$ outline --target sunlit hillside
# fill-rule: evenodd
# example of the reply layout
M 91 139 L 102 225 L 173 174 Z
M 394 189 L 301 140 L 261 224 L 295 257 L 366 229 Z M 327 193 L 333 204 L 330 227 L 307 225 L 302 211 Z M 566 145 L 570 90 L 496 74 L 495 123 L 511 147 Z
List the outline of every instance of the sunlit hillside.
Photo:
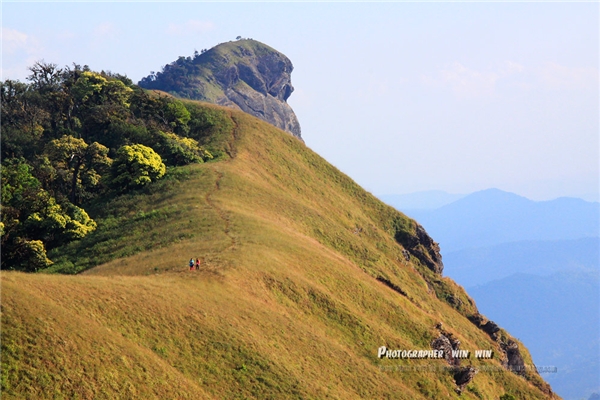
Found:
M 85 272 L 75 275 L 38 273 L 2 272 L 2 398 L 16 398 L 198 398 L 431 399 L 458 398 L 456 381 L 445 360 L 378 360 L 377 351 L 381 345 L 393 349 L 429 349 L 442 332 L 460 341 L 461 350 L 493 349 L 493 360 L 462 359 L 461 367 L 472 365 L 480 370 L 459 396 L 464 399 L 535 399 L 552 398 L 550 388 L 530 369 L 522 376 L 501 366 L 505 355 L 501 345 L 511 338 L 502 329 L 495 340 L 467 318 L 477 316 L 476 307 L 460 286 L 431 270 L 432 250 L 419 235 L 416 223 L 373 197 L 295 138 L 245 113 L 203 104 L 219 116 L 222 129 L 204 141 L 223 148 L 221 160 L 172 169 L 163 180 L 137 192 L 110 198 L 88 208 L 99 227 L 80 242 L 73 242 L 54 251 L 54 272 Z M 203 261 L 200 271 L 189 271 L 188 260 L 199 256 Z M 526 366 L 533 364 L 525 347 L 519 346 Z M 409 372 L 396 367 L 421 367 Z

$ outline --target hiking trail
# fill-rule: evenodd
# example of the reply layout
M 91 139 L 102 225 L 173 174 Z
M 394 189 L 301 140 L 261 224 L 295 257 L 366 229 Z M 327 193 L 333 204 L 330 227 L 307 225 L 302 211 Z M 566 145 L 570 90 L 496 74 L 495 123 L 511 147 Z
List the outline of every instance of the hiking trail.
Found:
M 217 205 L 213 200 L 213 196 L 216 192 L 221 190 L 221 182 L 224 176 L 224 173 L 216 168 L 212 169 L 217 176 L 213 187 L 205 196 L 206 203 L 215 210 L 219 217 L 224 223 L 224 234 L 230 239 L 230 243 L 222 252 L 231 250 L 235 250 L 237 244 L 237 240 L 235 236 L 231 234 L 231 222 L 227 212 Z M 237 122 L 230 112 L 229 115 L 234 125 L 231 133 L 232 137 L 229 142 L 226 151 L 230 158 L 223 162 L 229 163 L 233 160 L 236 154 L 234 145 L 237 137 L 238 126 Z

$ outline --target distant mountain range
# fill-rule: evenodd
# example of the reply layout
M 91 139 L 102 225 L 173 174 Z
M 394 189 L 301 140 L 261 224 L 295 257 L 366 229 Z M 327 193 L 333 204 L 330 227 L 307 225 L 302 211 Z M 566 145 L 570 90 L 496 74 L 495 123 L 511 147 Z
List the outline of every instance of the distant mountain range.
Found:
M 600 344 L 598 332 L 600 324 L 598 301 L 600 297 L 600 279 L 597 271 L 577 271 L 561 272 L 545 277 L 519 273 L 478 286 L 467 288 L 468 293 L 476 300 L 479 310 L 484 314 L 517 335 L 529 348 L 536 366 L 557 366 L 557 373 L 547 373 L 542 375 L 565 400 L 587 398 L 593 391 L 600 392 L 600 385 L 598 373 L 600 369 Z
M 430 235 L 439 242 L 443 253 L 469 248 L 473 248 L 526 240 L 553 240 L 576 239 L 587 237 L 598 237 L 600 229 L 600 204 L 573 198 L 559 198 L 554 200 L 536 202 L 523 197 L 496 189 L 489 189 L 474 193 L 434 210 L 402 210 L 422 224 Z
M 438 190 L 431 190 L 429 191 L 423 191 L 405 194 L 391 194 L 377 196 L 383 201 L 401 211 L 412 210 L 426 210 L 435 209 L 451 203 L 466 196 L 465 194 L 453 194 Z
M 526 273 L 541 276 L 547 276 L 563 270 L 598 270 L 600 255 L 600 242 L 598 238 L 583 238 L 581 239 L 546 241 L 523 241 L 499 244 L 494 246 L 471 249 L 465 249 L 443 254 L 445 273 L 461 284 L 466 287 L 478 285 L 495 280 L 504 278 L 517 273 Z

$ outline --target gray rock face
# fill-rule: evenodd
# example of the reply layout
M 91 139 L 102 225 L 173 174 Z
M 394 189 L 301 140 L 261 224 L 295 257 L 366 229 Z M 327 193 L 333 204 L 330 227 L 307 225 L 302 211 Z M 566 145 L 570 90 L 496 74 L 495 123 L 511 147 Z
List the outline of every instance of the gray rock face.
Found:
M 239 109 L 264 120 L 279 128 L 288 132 L 301 139 L 301 129 L 297 118 L 294 112 L 287 102 L 294 89 L 291 82 L 292 63 L 286 56 L 255 41 L 241 41 L 245 42 L 253 42 L 254 46 L 242 46 L 235 48 L 234 44 L 228 44 L 234 54 L 231 58 L 224 54 L 227 59 L 228 68 L 223 70 L 213 70 L 214 75 L 225 96 L 215 99 L 218 104 Z
M 443 270 L 443 266 L 442 257 L 440 250 L 439 244 L 432 239 L 421 225 L 417 224 L 416 231 L 418 239 L 418 244 L 422 245 L 426 249 L 425 254 L 421 257 L 425 263 L 430 269 L 439 274 L 442 274 Z
M 302 140 L 299 122 L 294 112 L 287 102 L 294 89 L 291 82 L 292 63 L 285 55 L 262 43 L 248 38 L 236 41 L 223 43 L 201 53 L 196 53 L 194 57 L 180 57 L 170 64 L 164 66 L 162 71 L 144 78 L 138 83 L 143 88 L 161 90 L 180 97 L 209 102 L 238 109 L 262 119 Z
M 521 354 L 517 343 L 511 340 L 505 344 L 501 344 L 501 346 L 506 355 L 506 358 L 503 363 L 506 368 L 511 371 L 519 375 L 525 375 L 525 368 L 524 361 Z
M 444 357 L 448 363 L 448 364 L 456 366 L 460 365 L 460 359 L 455 359 L 452 354 L 452 350 L 456 350 L 460 347 L 460 342 L 455 340 L 451 340 L 446 334 L 445 336 L 442 332 L 438 337 L 432 341 L 431 346 L 434 349 L 443 351 Z
M 478 327 L 488 334 L 493 340 L 498 341 L 498 333 L 501 328 L 494 322 L 485 318 L 485 317 L 478 313 L 470 316 L 467 318 Z

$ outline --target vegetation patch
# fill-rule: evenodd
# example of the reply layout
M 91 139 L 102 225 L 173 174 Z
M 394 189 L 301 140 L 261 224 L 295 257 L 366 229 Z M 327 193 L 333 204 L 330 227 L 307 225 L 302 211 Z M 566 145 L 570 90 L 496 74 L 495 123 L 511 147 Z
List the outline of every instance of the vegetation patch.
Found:
M 52 266 L 57 253 L 51 251 L 70 242 L 84 238 L 97 228 L 95 217 L 90 217 L 93 202 L 105 202 L 117 193 L 127 193 L 162 179 L 168 166 L 179 166 L 221 158 L 227 151 L 234 127 L 226 111 L 205 105 L 186 103 L 164 94 L 144 91 L 125 76 L 103 72 L 95 72 L 84 66 L 59 68 L 54 64 L 39 62 L 32 65 L 28 83 L 9 80 L 0 83 L 2 130 L 2 218 L 0 229 L 3 250 L 2 269 L 36 271 Z M 65 267 L 65 260 L 60 260 L 54 271 L 79 271 L 80 267 Z

